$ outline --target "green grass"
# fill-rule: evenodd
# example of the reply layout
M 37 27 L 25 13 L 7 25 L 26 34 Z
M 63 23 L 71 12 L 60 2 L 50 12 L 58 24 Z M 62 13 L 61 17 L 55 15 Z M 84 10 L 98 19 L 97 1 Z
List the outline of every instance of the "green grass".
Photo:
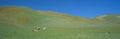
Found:
M 0 35 L 0 39 L 119 39 L 120 37 L 119 38 L 120 34 L 119 30 L 115 32 L 115 31 L 112 30 L 109 35 L 108 33 L 107 35 L 107 31 L 105 32 L 104 30 L 100 29 L 96 29 L 97 30 L 92 29 L 91 30 L 87 28 L 82 29 L 76 28 L 72 28 L 58 27 L 47 27 L 47 30 L 42 30 L 42 29 L 38 32 L 31 31 L 35 29 L 33 28 L 35 27 L 31 26 L 20 27 L 8 26 L 10 27 L 6 26 L 2 26 L 4 27 L 0 27 L 1 31 L 0 29 L 0 33 L 3 33 Z M 99 32 L 97 31 L 98 30 L 99 30 Z
M 9 7 L 10 6 L 6 7 L 0 7 L 0 11 L 1 9 L 0 14 L 0 39 L 120 39 L 120 25 L 112 24 L 107 23 L 109 22 L 104 22 L 97 20 L 92 20 L 85 18 L 81 17 L 77 17 L 65 14 L 61 14 L 57 12 L 49 11 L 38 11 L 32 10 L 28 8 L 22 7 L 11 7 L 13 6 Z M 33 31 L 36 26 L 42 27 L 40 28 L 42 29 L 38 32 L 35 32 Z M 47 27 L 47 30 L 42 30 L 43 27 Z

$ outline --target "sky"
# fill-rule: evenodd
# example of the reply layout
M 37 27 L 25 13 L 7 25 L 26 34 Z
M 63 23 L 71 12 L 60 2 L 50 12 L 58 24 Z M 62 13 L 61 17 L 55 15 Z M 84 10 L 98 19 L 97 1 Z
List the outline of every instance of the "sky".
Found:
M 77 16 L 85 17 L 89 18 L 93 18 L 100 15 L 107 14 L 120 14 L 120 0 L 0 0 L 0 6 L 25 6 L 31 8 L 35 10 L 48 10 L 52 11 L 59 12 L 72 15 Z

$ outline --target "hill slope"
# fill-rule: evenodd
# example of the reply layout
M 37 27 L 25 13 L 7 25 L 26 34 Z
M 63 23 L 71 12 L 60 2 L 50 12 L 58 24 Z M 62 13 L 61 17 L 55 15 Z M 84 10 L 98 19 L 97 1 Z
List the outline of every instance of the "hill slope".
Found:
M 96 19 L 104 21 L 109 22 L 120 24 L 120 14 L 106 14 L 108 15 L 104 15 L 96 17 Z
M 120 30 L 119 32 L 120 25 L 112 23 L 106 22 L 99 20 L 95 20 L 82 17 L 78 17 L 69 15 L 56 12 L 50 11 L 45 11 L 33 10 L 25 7 L 11 6 L 4 6 L 0 7 L 0 39 L 119 39 L 120 33 L 119 34 Z M 34 27 L 40 27 L 40 28 L 39 32 L 36 32 L 32 31 L 36 28 Z M 45 30 L 42 28 L 46 27 L 46 30 Z

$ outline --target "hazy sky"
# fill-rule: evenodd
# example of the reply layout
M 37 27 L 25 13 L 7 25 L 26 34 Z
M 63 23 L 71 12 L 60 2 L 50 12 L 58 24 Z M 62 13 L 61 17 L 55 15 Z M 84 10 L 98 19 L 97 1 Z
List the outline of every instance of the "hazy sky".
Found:
M 77 16 L 81 16 L 85 17 L 92 18 L 99 15 L 112 13 L 113 14 L 120 14 L 120 0 L 0 0 L 0 6 L 1 6 L 5 5 L 3 6 L 9 5 L 24 6 L 26 6 L 36 10 L 50 10 L 58 12 L 61 12 L 73 15 Z

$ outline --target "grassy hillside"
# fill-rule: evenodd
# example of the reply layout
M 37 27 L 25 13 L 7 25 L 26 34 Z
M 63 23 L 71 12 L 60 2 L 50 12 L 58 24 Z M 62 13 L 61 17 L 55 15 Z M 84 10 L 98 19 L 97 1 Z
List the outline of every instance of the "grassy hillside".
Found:
M 103 20 L 94 19 L 90 19 L 82 17 L 71 16 L 71 15 L 61 13 L 52 11 L 47 11 L 33 10 L 29 8 L 25 7 L 11 6 L 3 6 L 1 7 L 0 8 L 0 39 L 120 39 L 120 33 L 119 28 L 120 30 L 120 25 L 108 22 L 102 21 Z M 34 27 L 40 27 L 40 28 L 39 32 L 32 31 L 36 28 Z M 45 30 L 42 28 L 46 27 L 46 30 Z
M 102 21 L 104 21 L 114 23 L 120 24 L 120 14 L 105 14 L 107 15 L 102 15 L 95 18 Z

